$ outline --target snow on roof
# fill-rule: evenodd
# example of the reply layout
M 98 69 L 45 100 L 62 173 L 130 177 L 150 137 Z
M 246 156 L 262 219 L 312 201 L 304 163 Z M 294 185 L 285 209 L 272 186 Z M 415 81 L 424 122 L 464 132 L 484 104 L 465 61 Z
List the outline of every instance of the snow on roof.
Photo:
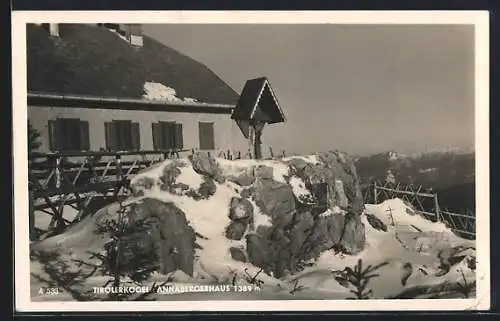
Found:
M 157 100 L 171 102 L 197 102 L 197 100 L 193 98 L 186 98 L 182 99 L 177 97 L 177 93 L 175 89 L 167 86 L 163 84 L 155 82 L 144 82 L 144 90 L 143 99 L 152 100 Z

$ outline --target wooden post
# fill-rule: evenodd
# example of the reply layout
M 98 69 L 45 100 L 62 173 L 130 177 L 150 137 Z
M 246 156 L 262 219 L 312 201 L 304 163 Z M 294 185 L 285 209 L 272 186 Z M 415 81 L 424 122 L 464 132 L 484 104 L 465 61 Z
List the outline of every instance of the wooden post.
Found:
M 55 225 L 60 226 L 62 219 L 63 207 L 64 201 L 64 197 L 61 195 L 59 195 L 59 199 L 61 200 L 61 204 L 59 208 L 55 207 L 54 210 L 54 214 L 51 219 L 49 223 L 48 229 L 50 230 L 54 229 Z M 61 157 L 58 155 L 55 160 L 55 163 L 56 189 L 62 188 L 61 187 L 62 178 L 60 166 L 61 164 Z M 64 222 L 61 223 L 64 224 Z
M 57 156 L 55 162 L 56 162 L 55 166 L 56 182 L 56 188 L 60 188 L 61 186 L 61 172 L 60 168 L 61 162 L 61 157 L 59 156 Z
M 256 131 L 254 146 L 254 151 L 255 159 L 261 159 L 262 157 L 261 144 L 261 140 L 260 140 L 262 132 L 260 131 Z
M 34 207 L 34 201 L 33 194 L 32 190 L 29 190 L 29 233 L 30 241 L 36 241 L 37 239 L 37 235 L 35 226 Z
M 373 186 L 374 191 L 373 189 L 374 199 L 374 204 L 378 204 L 378 195 L 377 184 L 375 181 L 373 184 L 374 188 Z
M 254 121 L 251 123 L 251 127 L 253 135 L 249 136 L 251 137 L 251 148 L 253 152 L 253 158 L 256 159 L 262 159 L 261 140 L 262 133 L 265 123 L 266 122 L 260 121 Z
M 434 195 L 434 200 L 436 216 L 437 216 L 437 221 L 440 222 L 442 221 L 440 211 L 440 209 L 438 201 L 438 195 L 436 192 Z
M 117 154 L 115 157 L 116 167 L 116 177 L 117 181 L 121 181 L 122 177 L 121 155 Z

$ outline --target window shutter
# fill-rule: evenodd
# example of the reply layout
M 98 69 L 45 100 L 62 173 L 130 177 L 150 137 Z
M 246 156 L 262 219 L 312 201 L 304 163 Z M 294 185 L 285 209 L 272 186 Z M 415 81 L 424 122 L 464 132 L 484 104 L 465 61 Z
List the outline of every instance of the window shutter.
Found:
M 115 128 L 115 124 L 111 122 L 105 122 L 105 131 L 106 149 L 109 150 L 116 150 L 117 146 L 116 133 Z
M 87 151 L 90 150 L 89 137 L 89 125 L 88 121 L 80 121 L 80 149 L 83 150 Z
M 133 149 L 133 138 L 132 125 L 131 121 L 124 121 L 121 126 L 123 130 L 120 137 L 119 138 L 121 142 L 120 146 L 119 144 L 120 149 L 123 149 L 128 150 Z
M 58 149 L 58 144 L 57 125 L 57 121 L 55 120 L 50 120 L 48 121 L 49 137 L 49 147 L 51 151 L 57 151 Z
M 162 138 L 160 124 L 158 123 L 152 123 L 152 130 L 153 144 L 153 148 L 154 150 L 158 150 L 163 149 Z
M 183 131 L 182 124 L 178 123 L 175 123 L 174 126 L 174 138 L 175 142 L 174 147 L 179 150 L 182 150 L 183 148 Z
M 135 150 L 140 150 L 140 128 L 139 123 L 132 123 L 131 126 L 132 144 L 132 149 Z
M 115 140 L 115 150 L 128 150 L 132 149 L 133 142 L 132 135 L 131 121 L 125 120 L 116 120 L 112 121 Z
M 175 137 L 175 123 L 168 123 L 167 126 L 168 130 L 167 130 L 169 141 L 168 139 L 169 143 L 168 148 L 171 149 L 175 149 L 176 147 L 175 142 L 176 144 Z
M 213 150 L 215 149 L 214 138 L 214 134 L 213 123 L 204 123 L 200 122 L 199 125 L 199 131 L 200 149 L 203 150 Z
M 205 149 L 206 143 L 206 141 L 205 136 L 206 136 L 204 132 L 205 128 L 204 123 L 199 123 L 199 147 L 201 150 Z
M 160 122 L 161 127 L 162 141 L 162 148 L 167 149 L 171 149 L 175 148 L 175 142 L 174 138 L 175 132 L 175 128 L 174 123 L 170 122 Z

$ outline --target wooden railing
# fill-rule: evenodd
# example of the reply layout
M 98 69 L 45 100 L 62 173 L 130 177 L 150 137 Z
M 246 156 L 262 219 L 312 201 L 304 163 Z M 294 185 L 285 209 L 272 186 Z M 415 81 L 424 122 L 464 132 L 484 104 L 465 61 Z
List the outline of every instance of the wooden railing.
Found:
M 34 211 L 41 211 L 53 216 L 49 225 L 49 230 L 68 224 L 63 214 L 65 206 L 72 207 L 79 212 L 74 220 L 79 220 L 88 213 L 88 207 L 93 198 L 99 195 L 115 199 L 127 190 L 131 177 L 140 171 L 166 158 L 178 158 L 182 152 L 188 152 L 192 150 L 157 150 L 153 151 L 126 151 L 112 152 L 106 151 L 50 153 L 32 153 L 29 158 L 30 223 L 33 219 Z M 125 156 L 128 160 L 122 160 Z

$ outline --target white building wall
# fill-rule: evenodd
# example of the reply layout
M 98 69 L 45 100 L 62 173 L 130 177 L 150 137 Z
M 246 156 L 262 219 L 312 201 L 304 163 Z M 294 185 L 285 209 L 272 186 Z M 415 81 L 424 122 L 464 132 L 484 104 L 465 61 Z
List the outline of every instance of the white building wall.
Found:
M 106 146 L 105 139 L 105 128 L 104 123 L 114 120 L 131 120 L 140 124 L 140 132 L 141 150 L 153 150 L 152 129 L 152 123 L 160 121 L 174 121 L 183 124 L 183 141 L 185 149 L 199 149 L 199 122 L 214 122 L 214 138 L 216 150 L 212 151 L 217 154 L 222 150 L 227 151 L 227 149 L 238 150 L 244 155 L 248 149 L 248 143 L 235 123 L 228 114 L 213 114 L 149 111 L 127 110 L 96 109 L 64 107 L 28 106 L 28 117 L 33 127 L 40 131 L 41 135 L 40 139 L 42 144 L 38 151 L 43 152 L 49 152 L 49 140 L 48 121 L 59 117 L 76 118 L 89 122 L 90 146 L 91 150 L 96 151 Z

